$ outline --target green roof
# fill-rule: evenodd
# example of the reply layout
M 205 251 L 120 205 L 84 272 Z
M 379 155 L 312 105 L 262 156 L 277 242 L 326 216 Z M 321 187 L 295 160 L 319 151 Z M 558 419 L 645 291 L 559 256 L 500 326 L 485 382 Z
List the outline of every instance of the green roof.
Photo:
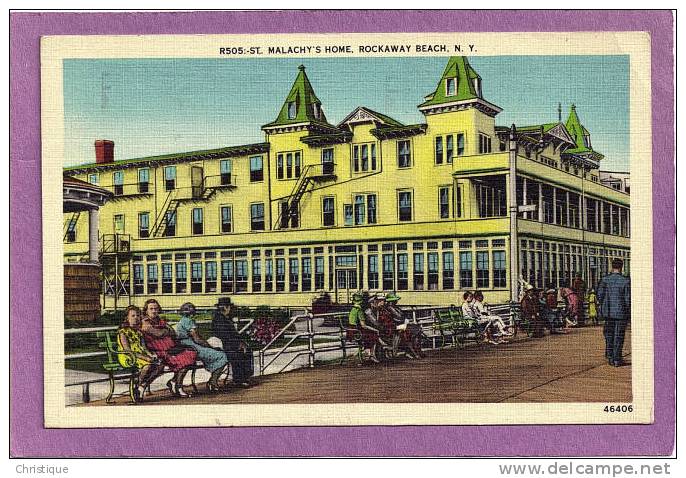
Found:
M 376 116 L 386 124 L 386 125 L 391 126 L 404 126 L 402 123 L 386 115 L 385 115 L 366 107 L 362 108 L 366 110 L 373 115 Z
M 583 127 L 576 112 L 576 106 L 572 104 L 569 116 L 565 125 L 576 145 L 576 148 L 566 150 L 567 153 L 589 153 L 594 151 L 591 148 L 586 145 L 585 136 L 590 135 L 587 129 Z
M 542 130 L 545 134 L 560 123 L 547 123 L 538 125 L 520 126 L 516 127 L 517 131 L 524 132 L 538 132 Z
M 302 65 L 298 66 L 299 72 L 289 93 L 275 121 L 263 126 L 263 128 L 282 126 L 286 126 L 290 124 L 307 123 L 312 123 L 324 126 L 333 127 L 327 120 L 321 106 L 321 102 L 317 97 L 309 80 L 305 72 L 305 67 Z M 295 103 L 295 115 L 289 116 L 289 104 Z
M 269 151 L 269 143 L 256 143 L 252 144 L 212 149 L 169 154 L 128 159 L 115 161 L 110 163 L 90 163 L 72 166 L 64 168 L 64 171 L 72 171 L 90 168 L 107 168 L 124 166 L 132 164 L 155 162 L 160 162 L 165 163 L 191 161 L 202 159 L 226 158 L 250 154 L 265 152 Z
M 444 103 L 474 99 L 481 97 L 474 83 L 474 79 L 482 79 L 470 65 L 467 57 L 461 56 L 455 56 L 450 58 L 436 89 L 432 94 L 428 95 L 425 102 L 420 105 L 420 107 L 443 104 Z M 447 89 L 446 84 L 447 80 L 452 78 L 457 80 L 455 95 L 447 96 Z

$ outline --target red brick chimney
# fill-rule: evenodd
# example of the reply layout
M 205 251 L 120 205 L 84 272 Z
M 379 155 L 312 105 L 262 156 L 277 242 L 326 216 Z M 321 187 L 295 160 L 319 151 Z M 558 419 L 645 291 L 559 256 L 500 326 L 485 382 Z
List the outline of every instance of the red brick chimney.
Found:
M 100 164 L 111 163 L 114 161 L 114 142 L 110 140 L 96 140 L 95 143 L 96 163 Z

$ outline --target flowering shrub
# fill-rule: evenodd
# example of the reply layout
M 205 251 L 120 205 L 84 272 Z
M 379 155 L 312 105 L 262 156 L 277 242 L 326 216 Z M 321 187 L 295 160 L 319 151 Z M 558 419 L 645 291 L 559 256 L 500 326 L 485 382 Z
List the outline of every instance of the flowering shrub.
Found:
M 270 317 L 258 317 L 253 323 L 248 332 L 248 334 L 251 340 L 263 346 L 270 342 L 282 328 L 278 321 Z

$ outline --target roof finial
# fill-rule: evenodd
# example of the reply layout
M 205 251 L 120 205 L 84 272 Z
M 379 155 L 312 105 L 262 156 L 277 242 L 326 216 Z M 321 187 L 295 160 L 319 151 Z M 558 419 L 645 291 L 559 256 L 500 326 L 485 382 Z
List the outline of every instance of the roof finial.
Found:
M 562 118 L 562 109 L 560 101 L 558 104 L 558 122 L 561 122 Z
M 575 104 L 572 104 L 571 107 L 571 109 L 575 111 L 576 107 Z
M 298 66 L 298 68 L 299 70 L 304 72 L 305 70 L 305 66 L 301 64 L 301 65 Z

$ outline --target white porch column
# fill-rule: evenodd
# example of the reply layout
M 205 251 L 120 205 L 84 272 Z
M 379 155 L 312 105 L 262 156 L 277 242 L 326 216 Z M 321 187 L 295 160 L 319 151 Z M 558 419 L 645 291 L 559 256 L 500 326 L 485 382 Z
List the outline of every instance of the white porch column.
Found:
M 99 257 L 98 256 L 99 238 L 98 233 L 99 215 L 99 211 L 96 207 L 88 211 L 89 215 L 89 262 L 98 262 Z

